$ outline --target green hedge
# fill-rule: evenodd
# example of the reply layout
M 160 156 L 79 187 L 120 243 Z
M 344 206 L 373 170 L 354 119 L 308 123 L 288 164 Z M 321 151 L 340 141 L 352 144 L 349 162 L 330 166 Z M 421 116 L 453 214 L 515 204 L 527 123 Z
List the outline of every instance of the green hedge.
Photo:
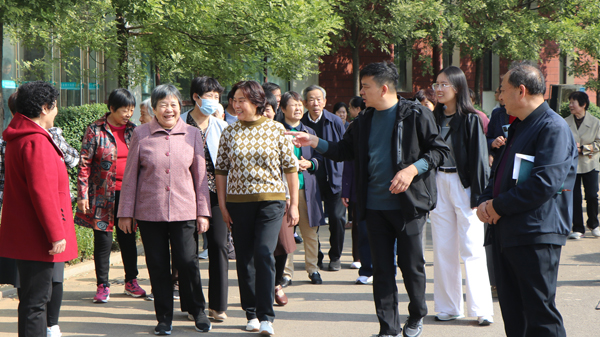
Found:
M 560 105 L 560 109 L 559 114 L 563 117 L 565 118 L 571 115 L 569 108 L 569 102 L 565 102 Z M 590 101 L 590 105 L 587 111 L 597 118 L 600 118 L 600 108 L 595 104 L 591 102 Z
M 75 149 L 81 150 L 81 141 L 88 126 L 101 117 L 107 112 L 107 108 L 105 104 L 92 104 L 90 105 L 75 106 L 63 108 L 59 108 L 58 114 L 55 120 L 54 125 L 62 129 L 65 140 Z M 79 252 L 78 259 L 70 262 L 75 263 L 90 258 L 93 254 L 93 231 L 79 226 L 75 226 Z M 77 174 L 78 168 L 76 167 L 68 170 L 71 190 L 74 196 L 77 192 Z M 75 202 L 72 207 L 75 211 Z

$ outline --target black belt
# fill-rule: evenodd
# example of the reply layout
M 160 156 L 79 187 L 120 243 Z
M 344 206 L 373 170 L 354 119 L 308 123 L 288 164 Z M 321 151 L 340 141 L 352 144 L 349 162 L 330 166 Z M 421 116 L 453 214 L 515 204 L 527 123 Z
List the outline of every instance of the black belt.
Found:
M 449 173 L 456 173 L 457 171 L 457 169 L 455 168 L 438 168 L 439 173 L 440 172 Z

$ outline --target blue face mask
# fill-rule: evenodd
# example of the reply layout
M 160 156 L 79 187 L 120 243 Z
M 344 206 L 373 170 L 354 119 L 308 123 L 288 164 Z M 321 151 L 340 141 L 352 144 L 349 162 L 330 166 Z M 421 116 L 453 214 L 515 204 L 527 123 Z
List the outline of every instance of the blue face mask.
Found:
M 202 106 L 199 106 L 197 102 L 196 103 L 200 110 L 204 115 L 209 116 L 216 112 L 219 103 L 217 100 L 209 99 L 201 99 L 202 101 Z

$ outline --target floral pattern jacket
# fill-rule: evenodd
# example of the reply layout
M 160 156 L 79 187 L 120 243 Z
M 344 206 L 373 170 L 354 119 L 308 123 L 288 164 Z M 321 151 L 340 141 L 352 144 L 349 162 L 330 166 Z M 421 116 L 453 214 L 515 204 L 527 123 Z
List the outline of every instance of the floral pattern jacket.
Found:
M 75 223 L 81 226 L 103 231 L 112 231 L 114 224 L 114 214 L 115 200 L 117 148 L 115 138 L 107 124 L 108 113 L 87 128 L 81 147 L 77 187 L 77 200 L 89 200 L 90 213 L 85 214 L 78 208 L 75 217 Z M 128 147 L 132 139 L 135 124 L 128 122 L 125 131 L 125 141 Z

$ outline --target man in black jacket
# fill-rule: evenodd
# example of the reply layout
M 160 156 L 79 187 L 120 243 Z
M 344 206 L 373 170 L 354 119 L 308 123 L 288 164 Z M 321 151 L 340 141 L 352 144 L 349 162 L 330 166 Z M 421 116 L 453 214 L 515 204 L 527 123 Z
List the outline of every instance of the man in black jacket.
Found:
M 427 313 L 425 298 L 425 287 L 426 283 L 422 242 L 422 234 L 427 212 L 435 207 L 436 193 L 434 176 L 436 167 L 443 162 L 449 151 L 440 136 L 432 113 L 424 107 L 397 97 L 395 85 L 398 80 L 398 71 L 392 63 L 383 62 L 368 65 L 361 72 L 361 94 L 368 108 L 349 127 L 342 140 L 338 142 L 328 142 L 308 134 L 294 133 L 296 146 L 310 146 L 335 161 L 354 160 L 357 189 L 357 204 L 359 220 L 366 220 L 369 240 L 372 249 L 374 298 L 380 326 L 379 336 L 396 336 L 402 331 L 405 337 L 421 336 L 422 329 L 422 319 Z M 410 301 L 408 308 L 409 316 L 402 330 L 398 312 L 398 295 L 395 277 L 394 256 L 394 244 L 397 239 L 398 261 Z
M 566 336 L 562 318 L 555 304 L 558 269 L 561 250 L 570 231 L 572 215 L 572 194 L 577 168 L 577 147 L 568 125 L 560 116 L 550 109 L 543 96 L 546 89 L 544 77 L 539 69 L 527 63 L 518 63 L 503 78 L 501 96 L 508 112 L 517 118 L 508 129 L 507 145 L 495 160 L 488 186 L 481 194 L 477 213 L 481 221 L 496 225 L 488 227 L 488 237 L 492 237 L 495 273 L 499 300 L 507 336 Z M 520 165 L 517 159 L 518 154 L 532 156 L 533 164 L 522 158 Z M 517 164 L 520 169 L 518 179 L 514 179 L 514 168 Z

